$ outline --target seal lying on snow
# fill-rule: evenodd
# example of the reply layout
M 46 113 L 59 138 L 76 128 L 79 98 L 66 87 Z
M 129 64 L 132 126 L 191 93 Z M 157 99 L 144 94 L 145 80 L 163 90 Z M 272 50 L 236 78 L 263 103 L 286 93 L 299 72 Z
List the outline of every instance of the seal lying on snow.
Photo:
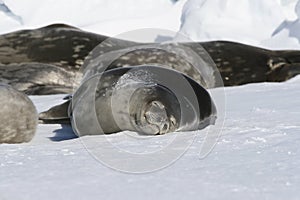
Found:
M 2 63 L 2 68 L 9 68 L 18 64 L 22 64 L 27 63 L 26 68 L 29 68 L 31 63 L 38 63 L 49 64 L 63 69 L 55 72 L 61 74 L 69 73 L 76 78 L 78 70 L 89 53 L 93 49 L 108 37 L 83 31 L 74 27 L 62 24 L 55 24 L 43 28 L 31 30 L 23 30 L 3 35 L 0 36 L 0 63 Z M 186 43 L 186 45 L 193 49 L 194 44 L 200 44 L 206 52 L 208 52 L 216 65 L 223 79 L 225 86 L 241 85 L 246 83 L 270 81 L 284 81 L 300 73 L 300 51 L 273 51 L 232 42 L 214 41 L 215 42 Z M 45 78 L 39 78 L 34 88 L 30 82 L 27 87 L 16 88 L 29 94 L 50 94 L 44 92 L 48 90 L 53 94 L 62 92 L 61 89 L 55 91 L 55 88 L 63 88 L 65 83 L 64 81 L 57 84 Z M 143 59 L 133 59 L 137 57 L 133 52 L 126 56 L 131 61 L 130 66 L 146 64 Z M 10 80 L 16 78 L 16 76 L 5 77 L 4 83 Z M 64 93 L 70 93 L 68 84 Z M 30 73 L 30 80 L 34 77 L 36 73 Z M 122 41 L 123 43 L 136 44 L 128 41 Z M 123 61 L 121 57 L 119 61 Z
M 167 87 L 152 80 L 141 80 L 134 84 L 130 83 L 123 85 L 121 89 L 111 88 L 117 83 L 119 79 L 124 77 L 124 72 L 133 70 L 126 68 L 113 70 L 118 63 L 114 63 L 102 76 L 106 81 L 107 85 L 97 85 L 97 89 L 102 95 L 90 99 L 88 95 L 93 95 L 95 91 L 90 91 L 85 97 L 87 90 L 82 88 L 91 88 L 89 81 L 85 82 L 75 92 L 71 106 L 66 103 L 61 106 L 56 106 L 48 112 L 40 114 L 40 118 L 48 122 L 54 120 L 59 123 L 68 121 L 67 109 L 71 109 L 70 115 L 74 130 L 78 135 L 109 133 L 125 130 L 139 131 L 145 134 L 162 134 L 177 130 L 194 130 L 203 128 L 213 122 L 216 115 L 216 109 L 207 91 L 197 83 L 190 78 L 174 71 L 168 73 L 172 80 L 176 77 L 184 77 L 193 92 L 195 101 L 188 99 L 181 99 L 180 95 L 184 90 L 175 94 Z M 5 35 L 0 38 L 0 60 L 2 64 L 0 68 L 1 79 L 28 94 L 46 94 L 70 92 L 72 77 L 81 76 L 77 73 L 80 65 L 87 54 L 98 42 L 103 41 L 107 37 L 96 36 L 68 26 L 52 26 L 34 31 L 23 31 Z M 111 99 L 117 99 L 116 105 L 128 106 L 129 111 L 124 114 L 119 106 L 119 111 L 111 108 L 118 108 L 110 105 Z M 178 59 L 172 64 L 171 68 L 178 66 L 188 66 L 188 63 L 180 63 Z M 125 41 L 115 40 L 119 44 L 129 46 L 135 43 Z M 132 97 L 125 98 L 124 94 L 134 87 Z M 190 112 L 180 113 L 186 106 L 190 108 Z M 182 70 L 182 72 L 193 76 L 195 72 Z M 115 95 L 103 93 L 103 91 L 107 92 L 118 91 Z M 86 103 L 97 100 L 94 104 Z M 156 67 L 148 66 L 148 70 Z M 70 46 L 73 51 L 67 51 Z M 91 104 L 93 110 L 89 110 Z M 99 123 L 101 130 L 97 127 Z
M 73 90 L 73 85 L 75 73 L 71 71 L 68 71 L 60 67 L 55 66 L 50 64 L 40 63 L 15 63 L 6 65 L 0 64 L 0 82 L 5 83 L 10 85 L 19 91 L 25 91 L 27 95 L 31 95 L 36 94 L 43 95 L 61 93 L 71 93 Z
M 0 114 L 0 143 L 16 143 L 29 142 L 33 137 L 36 131 L 37 125 L 37 112 L 33 104 L 29 98 L 25 95 L 17 91 L 10 86 L 4 84 L 0 84 L 0 101 L 1 105 Z
M 202 128 L 213 123 L 216 114 L 214 105 L 210 97 L 206 95 L 206 100 L 201 102 L 198 97 L 194 103 L 178 98 L 180 91 L 176 94 L 165 85 L 152 82 L 148 80 L 129 85 L 120 90 L 99 84 L 97 80 L 91 77 L 96 74 L 92 72 L 76 91 L 71 106 L 66 103 L 40 115 L 41 120 L 54 121 L 68 120 L 70 115 L 75 132 L 79 135 L 109 133 L 121 130 L 131 130 L 140 131 L 146 134 L 161 134 L 175 130 L 193 130 Z M 104 52 L 99 51 L 97 55 L 87 54 L 96 46 L 103 41 L 106 37 L 82 31 L 78 29 L 64 25 L 53 25 L 41 29 L 21 31 L 5 35 L 0 38 L 0 61 L 4 67 L 10 67 L 17 64 L 31 68 L 34 63 L 50 64 L 71 73 L 74 77 L 89 74 L 77 72 L 86 57 L 88 63 L 98 62 L 98 56 Z M 238 85 L 251 82 L 274 81 L 282 81 L 292 77 L 299 73 L 299 51 L 272 51 L 235 43 L 225 42 L 206 42 L 201 44 L 203 48 L 197 48 L 198 43 L 182 43 L 183 46 L 190 48 L 200 56 L 207 51 L 215 62 L 223 78 L 225 85 Z M 217 82 L 213 80 L 206 82 L 201 75 L 197 75 L 191 68 L 190 62 L 182 62 L 173 55 L 162 53 L 163 57 L 149 57 L 151 50 L 147 49 L 146 51 L 142 50 L 129 52 L 121 56 L 105 69 L 96 73 L 104 77 L 117 77 L 121 79 L 124 75 L 114 75 L 124 71 L 128 65 L 132 71 L 134 66 L 151 65 L 147 67 L 154 69 L 153 60 L 159 60 L 159 64 L 169 68 L 178 70 L 177 74 L 183 75 L 196 95 L 200 91 L 204 94 L 208 94 L 202 86 L 206 88 L 218 86 Z M 33 73 L 29 77 L 36 77 L 39 83 L 35 82 L 28 87 L 21 90 L 31 94 L 41 94 L 45 91 L 61 92 L 66 83 L 65 81 L 49 85 L 49 77 L 42 78 Z M 194 115 L 175 115 L 179 111 L 172 108 L 171 104 L 177 105 L 179 101 L 180 111 L 185 107 L 192 108 Z M 120 46 L 134 46 L 138 43 L 114 39 Z M 92 129 L 86 125 L 91 121 L 84 121 L 79 127 L 81 120 L 86 118 L 96 120 Z M 94 95 L 88 98 L 83 95 L 90 85 L 94 85 L 94 91 L 87 94 Z M 126 96 L 122 91 L 126 91 L 131 87 L 140 92 L 134 93 L 130 96 Z M 134 99 L 137 95 L 145 103 L 139 106 Z M 127 118 L 120 120 L 124 115 L 120 106 L 124 104 Z M 115 50 L 109 42 L 101 48 L 107 47 L 111 51 Z M 107 83 L 113 84 L 120 82 L 110 78 Z M 138 113 L 131 105 L 136 105 L 142 113 Z M 153 94 L 155 98 L 150 100 L 144 97 Z M 87 84 L 90 80 L 95 80 L 97 84 Z M 215 75 L 214 69 L 205 74 Z M 89 106 L 83 107 L 88 101 L 92 110 L 88 110 Z M 13 77 L 8 76 L 4 78 L 9 82 Z M 144 89 L 135 88 L 137 85 L 147 87 Z M 107 107 L 113 100 L 117 100 L 112 106 Z M 202 111 L 209 113 L 202 117 Z M 100 112 L 103 117 L 99 120 Z M 277 72 L 284 72 L 280 76 Z M 112 93 L 106 94 L 105 90 Z M 88 129 L 78 130 L 83 127 Z M 97 96 L 97 92 L 103 95 Z M 167 100 L 172 103 L 163 102 Z M 69 115 L 66 114 L 69 108 Z M 58 75 L 62 72 L 58 70 Z M 105 128 L 106 123 L 109 127 Z
M 125 130 L 137 131 L 143 134 L 161 134 L 181 130 L 196 130 L 204 128 L 209 125 L 214 123 L 216 116 L 216 108 L 208 92 L 191 78 L 175 71 L 160 67 L 150 66 L 141 66 L 137 67 L 128 67 L 111 70 L 105 72 L 84 82 L 74 94 L 71 108 L 72 124 L 77 135 L 96 134 L 100 133 L 97 129 L 91 128 L 95 125 L 102 129 L 103 133 L 110 133 Z M 87 117 L 87 112 L 90 115 L 95 115 L 98 117 Z
M 56 122 L 70 118 L 74 132 L 80 136 L 97 134 L 112 133 L 124 130 L 129 130 L 149 135 L 162 134 L 175 131 L 188 131 L 201 129 L 215 122 L 216 116 L 216 108 L 209 94 L 204 88 L 214 87 L 216 84 L 215 72 L 212 67 L 207 65 L 201 58 L 191 57 L 188 49 L 177 44 L 140 45 L 128 46 L 118 40 L 113 40 L 103 43 L 93 50 L 82 68 L 82 73 L 80 86 L 75 91 L 72 100 L 71 105 L 67 106 L 67 103 L 55 107 L 46 112 L 40 114 L 40 119 L 48 122 L 52 120 Z M 145 65 L 130 65 L 126 68 L 126 57 L 129 53 L 136 55 L 135 59 L 143 58 Z M 199 70 L 193 68 L 192 63 L 202 64 Z M 122 62 L 113 62 L 116 59 Z M 124 60 L 119 60 L 120 55 Z
M 215 123 L 217 113 L 216 108 L 209 94 L 204 88 L 191 78 L 176 71 L 154 66 L 139 66 L 137 67 L 126 67 L 109 70 L 102 73 L 97 76 L 86 77 L 86 79 L 76 91 L 73 96 L 72 102 L 69 106 L 69 114 L 74 132 L 79 136 L 112 133 L 124 130 L 129 130 L 149 135 L 163 134 L 176 131 L 198 130 Z M 40 114 L 40 119 L 42 120 L 59 122 L 68 118 L 67 113 L 63 114 L 67 109 L 67 102 L 60 106 L 56 106 L 48 111 Z

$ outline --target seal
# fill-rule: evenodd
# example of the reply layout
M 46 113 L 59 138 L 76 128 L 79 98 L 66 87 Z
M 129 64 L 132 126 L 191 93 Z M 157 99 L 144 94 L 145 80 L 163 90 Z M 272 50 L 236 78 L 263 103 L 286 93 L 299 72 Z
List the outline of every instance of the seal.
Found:
M 74 27 L 63 24 L 53 24 L 53 25 L 31 30 L 23 30 L 6 34 L 0 36 L 0 63 L 8 69 L 14 64 L 35 63 L 40 63 L 53 65 L 72 73 L 75 78 L 79 69 L 82 65 L 84 60 L 89 57 L 89 53 L 97 46 L 108 38 L 105 36 L 87 32 Z M 209 42 L 201 42 L 181 43 L 201 54 L 204 49 L 208 53 L 218 68 L 223 80 L 225 86 L 232 86 L 258 82 L 275 82 L 288 80 L 300 73 L 300 52 L 295 50 L 277 51 L 270 50 L 233 42 L 223 41 L 213 41 Z M 139 52 L 135 51 L 125 56 L 115 63 L 123 64 L 127 58 L 127 63 L 130 62 L 129 66 L 133 66 L 145 64 L 150 64 L 143 59 L 143 54 L 149 51 Z M 38 85 L 36 82 L 33 90 L 31 86 L 22 89 L 25 93 L 39 95 L 45 86 L 49 84 L 47 78 L 43 78 Z M 118 40 L 128 46 L 137 44 L 132 42 Z M 65 83 L 63 80 L 57 87 L 63 88 Z M 199 51 L 196 47 L 200 45 L 204 48 Z M 53 73 L 61 74 L 60 71 L 55 71 Z M 13 80 L 16 76 L 7 77 Z M 168 58 L 168 63 L 173 63 Z M 42 90 L 35 90 L 39 87 Z M 65 93 L 70 93 L 66 89 Z M 54 89 L 52 92 L 57 93 Z M 180 62 L 177 66 L 181 66 Z
M 126 75 L 113 76 L 109 73 L 118 74 L 130 67 L 130 71 L 141 66 L 145 65 L 154 70 L 153 62 L 168 71 L 176 70 L 180 74 L 189 77 L 194 82 L 188 81 L 190 86 L 195 91 L 218 86 L 214 79 L 205 82 L 207 77 L 214 77 L 215 71 L 207 69 L 199 77 L 192 68 L 193 60 L 186 62 L 175 55 L 160 49 L 138 49 L 122 55 L 106 68 L 94 68 L 93 64 L 99 65 L 104 63 L 106 59 L 102 55 L 110 51 L 117 52 L 120 47 L 128 47 L 141 45 L 133 42 L 114 39 L 107 43 L 103 42 L 107 37 L 83 31 L 71 26 L 60 24 L 55 24 L 43 28 L 32 30 L 24 30 L 0 36 L 0 63 L 2 64 L 4 81 L 17 86 L 19 81 L 25 79 L 22 73 L 15 74 L 6 72 L 18 65 L 17 70 L 22 71 L 21 67 L 32 69 L 33 73 L 28 73 L 29 80 L 34 80 L 34 77 L 38 77 L 38 81 L 31 81 L 27 84 L 22 84 L 21 90 L 29 94 L 70 93 L 70 85 L 66 80 L 73 77 L 75 81 L 73 84 L 77 84 L 75 77 L 82 76 L 87 83 L 95 74 L 101 74 L 105 77 L 117 77 L 121 79 Z M 247 83 L 270 81 L 284 81 L 300 73 L 300 51 L 273 51 L 237 43 L 221 41 L 199 43 L 195 42 L 188 43 L 172 44 L 174 47 L 183 46 L 191 49 L 200 56 L 204 53 L 208 52 L 221 74 L 225 86 L 239 85 Z M 179 118 L 174 110 L 170 108 L 170 103 L 163 102 L 162 94 L 168 96 L 167 100 L 175 104 L 190 105 L 182 100 L 167 85 L 139 80 L 143 89 L 135 88 L 137 93 L 132 92 L 132 97 L 145 98 L 153 93 L 157 99 L 143 104 L 139 108 L 143 113 L 139 113 L 130 106 L 123 108 L 129 110 L 125 125 L 121 124 L 122 120 L 118 120 L 100 123 L 102 128 L 107 124 L 111 129 L 105 128 L 101 131 L 95 131 L 96 134 L 114 132 L 120 130 L 138 130 L 137 127 L 148 127 L 140 129 L 146 134 L 161 134 L 173 130 L 180 130 L 185 124 L 176 125 Z M 123 116 L 119 105 L 125 104 L 130 105 L 138 105 L 137 101 L 124 98 L 125 92 L 133 86 L 127 86 L 121 90 L 99 85 L 99 88 L 104 88 L 108 91 L 120 91 L 115 94 L 100 93 L 107 98 L 99 97 L 83 101 L 82 103 L 90 102 L 94 110 L 99 106 L 99 111 L 94 111 L 93 120 L 97 119 L 97 124 L 106 118 L 98 119 L 99 113 L 112 114 L 114 119 Z M 52 122 L 69 122 L 69 116 L 74 127 L 82 118 L 93 116 L 88 112 L 79 113 L 80 107 L 73 102 L 81 102 L 80 98 L 74 98 L 70 107 L 70 101 L 61 106 L 57 106 L 51 110 L 40 115 L 41 120 Z M 205 121 L 214 121 L 209 118 L 197 118 L 180 115 L 180 120 L 187 119 L 188 130 L 193 130 L 192 119 L 196 122 L 198 130 Z M 50 71 L 42 78 L 36 73 L 38 66 L 32 63 L 51 65 Z M 75 97 L 80 96 L 93 84 L 82 84 L 75 92 Z M 190 103 L 193 108 L 203 105 L 210 107 L 208 101 L 199 104 L 201 98 L 195 98 L 197 103 Z M 113 110 L 105 110 L 108 103 L 117 100 L 113 106 Z M 93 67 L 83 71 L 78 70 L 84 65 Z M 79 131 L 78 135 L 93 134 L 87 131 Z M 96 51 L 96 54 L 90 53 L 96 47 L 100 47 L 100 51 Z M 208 116 L 214 116 L 213 108 Z M 95 93 L 98 83 L 90 94 Z M 57 77 L 62 77 L 60 82 L 56 82 Z M 132 117 L 131 113 L 135 113 L 137 117 Z M 75 120 L 73 116 L 82 116 Z M 95 99 L 102 99 L 99 104 Z M 148 91 L 148 83 L 152 86 Z M 125 99 L 134 103 L 126 103 Z M 164 108 L 171 110 L 169 114 Z M 197 116 L 201 116 L 201 108 Z M 113 78 L 109 83 L 114 84 Z M 154 57 L 148 56 L 155 53 Z M 70 110 L 69 115 L 66 110 Z M 136 118 L 136 122 L 131 121 Z
M 191 78 L 183 74 L 176 71 L 161 67 L 145 65 L 144 66 L 126 67 L 109 70 L 95 76 L 86 77 L 73 96 L 72 102 L 69 107 L 69 116 L 71 120 L 72 127 L 76 135 L 80 136 L 89 135 L 107 134 L 127 130 L 137 132 L 144 135 L 154 135 L 163 134 L 176 131 L 187 131 L 203 129 L 209 125 L 214 124 L 216 119 L 217 114 L 215 105 L 208 92 L 204 88 Z M 65 103 L 40 114 L 39 118 L 44 121 L 66 119 L 66 114 L 61 116 L 62 111 L 66 111 L 66 103 Z
M 38 63 L 14 63 L 6 65 L 0 64 L 0 82 L 2 82 L 11 85 L 15 89 L 23 92 L 28 95 L 38 94 L 41 95 L 55 94 L 68 93 L 72 93 L 73 89 L 73 85 L 75 73 L 67 70 L 63 68 L 50 64 Z
M 31 100 L 24 94 L 14 89 L 10 86 L 5 84 L 0 84 L 0 100 L 1 104 L 0 115 L 0 143 L 18 143 L 29 142 L 34 136 L 36 131 L 38 119 L 37 111 Z
M 214 88 L 218 86 L 222 86 L 222 81 L 218 81 L 217 74 L 217 68 L 203 48 L 195 45 L 193 49 L 189 48 L 186 44 L 176 43 L 150 44 L 124 44 L 124 42 L 111 38 L 101 43 L 91 52 L 81 68 L 84 77 L 91 75 L 88 73 L 94 74 L 113 69 L 129 66 L 131 67 L 145 65 L 155 65 L 180 72 L 192 78 L 202 86 L 206 88 Z

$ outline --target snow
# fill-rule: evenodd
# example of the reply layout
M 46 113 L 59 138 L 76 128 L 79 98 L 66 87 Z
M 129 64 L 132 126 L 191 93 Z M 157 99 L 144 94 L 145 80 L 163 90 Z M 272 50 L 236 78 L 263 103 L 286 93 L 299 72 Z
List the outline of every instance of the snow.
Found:
M 59 3 L 53 0 L 46 0 L 42 1 L 34 0 L 21 1 L 7 0 L 2 0 L 5 6 L 9 8 L 11 12 L 9 14 L 0 9 L 0 33 L 6 33 L 15 30 L 36 28 L 53 23 L 66 23 L 93 32 L 100 34 L 117 37 L 124 39 L 136 40 L 136 36 L 141 32 L 136 33 L 124 34 L 124 33 L 138 29 L 152 29 L 153 34 L 145 42 L 155 41 L 159 42 L 172 39 L 181 40 L 186 37 L 196 41 L 223 40 L 229 40 L 274 49 L 300 49 L 299 0 L 240 0 L 237 4 L 235 0 L 180 0 L 175 2 L 170 0 L 156 0 L 154 4 L 152 0 L 124 0 L 120 1 L 100 0 L 90 0 L 88 4 L 82 0 L 66 0 Z
M 279 1 L 269 0 L 242 0 L 237 3 L 235 0 L 188 0 L 183 9 L 181 19 L 182 23 L 179 33 L 176 38 L 177 40 L 181 40 L 181 34 L 195 41 L 228 40 L 273 49 L 300 49 L 300 38 L 299 11 L 295 6 L 298 0 L 283 0 Z M 288 29 L 289 33 L 283 32 L 279 35 L 274 33 L 279 32 L 283 29 Z M 287 22 L 286 20 L 295 20 L 291 22 Z
M 120 1 L 102 0 L 91 0 L 87 3 L 83 0 L 66 0 L 58 3 L 53 0 L 45 0 L 41 1 L 35 0 L 20 1 L 8 0 L 4 0 L 4 2 L 13 12 L 21 17 L 25 25 L 16 24 L 11 22 L 10 27 L 2 26 L 0 29 L 0 33 L 5 33 L 13 30 L 32 28 L 36 28 L 53 23 L 65 23 L 90 31 L 105 35 L 116 36 L 122 33 L 133 30 L 146 28 L 163 29 L 174 31 L 173 36 L 179 30 L 180 22 L 181 10 L 186 0 L 182 0 L 174 4 L 171 0 L 156 0 L 154 4 L 152 0 L 124 0 Z M 0 18 L 0 23 L 5 20 L 12 20 L 8 17 L 4 18 Z
M 288 195 L 288 199 L 298 199 L 299 195 L 300 177 L 299 159 L 300 152 L 299 148 L 300 142 L 299 128 L 300 108 L 300 76 L 283 83 L 268 83 L 250 84 L 242 86 L 225 88 L 227 106 L 226 111 L 226 119 L 221 136 L 212 152 L 202 159 L 198 158 L 201 146 L 205 140 L 205 134 L 201 131 L 196 133 L 196 138 L 185 154 L 170 166 L 152 173 L 133 174 L 120 172 L 107 167 L 89 153 L 91 149 L 86 150 L 87 144 L 83 145 L 84 140 L 74 137 L 69 126 L 61 129 L 60 125 L 39 125 L 37 134 L 31 143 L 18 145 L 0 145 L 1 158 L 0 169 L 0 199 L 128 199 L 221 199 L 285 199 Z M 182 139 L 189 138 L 191 133 L 176 133 L 160 137 L 136 139 L 138 146 L 131 146 L 130 151 L 140 151 L 147 147 L 158 148 L 162 145 L 161 140 L 169 140 L 178 134 Z M 120 144 L 123 148 L 132 143 L 121 145 L 127 132 L 107 136 L 92 136 L 99 146 L 106 145 L 107 139 L 114 140 L 115 144 Z M 39 110 L 48 109 L 42 105 L 56 104 L 63 95 L 36 97 L 31 97 Z M 121 158 L 117 158 L 119 166 L 126 164 Z
M 238 3 L 234 0 L 208 0 L 210 1 L 202 0 L 189 0 L 183 9 L 181 33 L 189 36 L 191 39 L 198 40 L 208 40 L 236 40 L 245 42 L 251 40 L 261 40 L 267 38 L 272 34 L 273 28 L 279 25 L 284 19 L 284 15 L 281 11 L 281 8 L 277 2 L 273 0 L 267 0 L 263 1 L 259 0 L 242 0 Z M 262 26 L 264 31 L 255 31 L 260 30 Z M 239 34 L 232 34 L 236 32 Z
M 278 0 L 278 2 L 281 6 L 286 17 L 286 19 L 291 20 L 295 20 L 297 19 L 297 15 L 295 9 L 295 7 L 298 1 L 296 0 Z
M 3 27 L 0 30 L 1 33 L 2 31 L 2 29 L 7 31 L 11 31 L 15 28 L 14 27 L 21 25 L 21 23 L 19 22 L 17 17 L 11 13 L 11 12 L 5 4 L 1 1 L 0 2 L 0 27 Z
M 272 41 L 274 43 L 269 46 L 278 49 L 283 49 L 286 47 L 290 47 L 293 49 L 299 49 L 300 39 L 300 1 L 298 1 L 297 5 L 296 3 L 295 11 L 298 17 L 298 18 L 292 21 L 288 20 L 286 20 L 274 31 L 273 35 L 272 40 L 268 40 L 264 43 Z M 281 42 L 278 41 L 283 41 Z
M 69 126 L 39 124 L 36 136 L 30 143 L 14 145 L 0 144 L 0 200 L 13 199 L 142 199 L 279 199 L 299 199 L 300 175 L 299 161 L 300 129 L 300 75 L 284 83 L 261 83 L 225 88 L 226 106 L 225 120 L 221 136 L 210 153 L 203 157 L 203 147 L 216 138 L 206 137 L 206 133 L 213 128 L 196 132 L 176 133 L 155 137 L 138 137 L 132 133 L 126 132 L 105 136 L 91 136 L 76 138 Z M 125 0 L 117 1 L 101 0 L 77 1 L 32 0 L 22 1 L 0 0 L 0 7 L 3 2 L 12 12 L 0 9 L 0 32 L 4 33 L 25 28 L 35 28 L 55 22 L 64 22 L 96 33 L 114 36 L 133 29 L 148 28 L 169 30 L 168 34 L 155 32 L 151 39 L 156 41 L 174 36 L 178 32 L 190 36 L 192 40 L 203 41 L 218 39 L 226 39 L 275 49 L 279 48 L 300 49 L 300 0 L 240 0 L 237 4 L 237 0 L 180 0 L 175 3 L 165 0 L 138 0 Z M 52 106 L 62 102 L 65 95 L 51 95 L 49 96 L 30 96 L 39 112 L 46 110 Z M 163 157 L 163 153 L 176 138 L 187 143 L 178 146 L 176 153 L 181 152 L 173 163 L 165 163 L 169 157 Z M 156 156 L 144 163 L 131 162 L 133 158 L 123 158 L 113 150 L 130 152 L 134 155 L 150 155 L 157 149 Z M 157 172 L 134 174 L 118 171 L 123 169 L 134 172 L 135 166 L 142 166 L 146 169 L 154 169 L 150 162 L 161 160 L 160 167 L 156 166 Z M 19 23 L 15 16 L 20 16 L 24 24 Z M 215 88 L 211 93 L 219 92 Z M 225 99 L 221 98 L 221 102 L 225 103 Z

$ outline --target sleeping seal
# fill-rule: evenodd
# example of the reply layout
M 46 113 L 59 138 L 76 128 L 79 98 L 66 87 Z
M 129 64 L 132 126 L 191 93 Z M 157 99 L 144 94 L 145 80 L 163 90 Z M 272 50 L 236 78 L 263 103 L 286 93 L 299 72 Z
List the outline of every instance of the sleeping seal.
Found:
M 17 91 L 10 86 L 4 84 L 0 84 L 0 100 L 1 104 L 0 115 L 0 143 L 18 143 L 29 142 L 33 138 L 36 131 L 37 125 L 37 112 L 35 107 L 30 99 L 24 94 Z
M 74 93 L 71 104 L 65 103 L 40 114 L 39 118 L 43 121 L 48 123 L 52 121 L 56 123 L 64 121 L 69 117 L 74 131 L 78 136 L 113 133 L 125 130 L 133 131 L 148 135 L 154 135 L 177 131 L 189 131 L 202 129 L 215 122 L 216 116 L 216 108 L 206 88 L 216 87 L 218 82 L 214 68 L 202 60 L 201 56 L 195 55 L 186 47 L 179 44 L 157 44 L 132 46 L 114 39 L 109 39 L 98 46 L 90 53 L 89 58 L 85 60 L 81 70 L 82 75 L 77 78 L 80 82 Z M 141 66 L 136 63 L 130 63 L 131 59 L 126 61 L 127 53 L 137 55 L 135 59 L 143 58 L 144 62 Z
M 209 94 L 205 89 L 192 79 L 185 75 L 174 70 L 170 70 L 162 67 L 152 66 L 127 67 L 110 70 L 91 78 L 84 82 L 74 94 L 72 104 L 70 111 L 72 126 L 75 132 L 78 136 L 118 132 L 124 130 L 136 131 L 142 134 L 150 135 L 163 134 L 180 130 L 182 131 L 202 129 L 211 124 L 214 124 L 216 117 L 216 108 Z
M 199 130 L 215 123 L 217 114 L 215 105 L 208 92 L 199 84 L 189 77 L 179 72 L 162 67 L 146 65 L 142 66 L 127 67 L 112 69 L 96 75 L 87 77 L 83 79 L 82 83 L 73 96 L 68 115 L 71 119 L 72 127 L 76 135 L 80 136 L 87 135 L 108 134 L 125 130 L 134 131 L 146 135 L 153 135 L 164 134 L 169 132 Z M 59 111 L 66 111 L 66 103 L 40 114 L 39 119 L 48 121 L 62 119 L 66 120 L 67 116 L 63 117 Z

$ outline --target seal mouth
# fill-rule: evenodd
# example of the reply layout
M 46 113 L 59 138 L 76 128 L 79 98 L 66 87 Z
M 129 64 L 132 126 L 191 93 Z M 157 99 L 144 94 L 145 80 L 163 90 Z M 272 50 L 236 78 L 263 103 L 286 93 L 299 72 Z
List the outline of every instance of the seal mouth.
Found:
M 143 119 L 141 120 L 136 120 L 137 129 L 139 132 L 140 133 L 144 135 L 160 135 L 160 131 L 159 126 L 155 124 L 149 123 L 145 115 L 143 115 Z
M 165 106 L 160 102 L 155 100 L 149 102 L 144 105 L 140 112 L 136 113 L 134 117 L 134 122 L 137 129 L 137 130 L 141 132 L 141 134 L 150 135 L 161 135 L 170 132 L 170 124 Z

